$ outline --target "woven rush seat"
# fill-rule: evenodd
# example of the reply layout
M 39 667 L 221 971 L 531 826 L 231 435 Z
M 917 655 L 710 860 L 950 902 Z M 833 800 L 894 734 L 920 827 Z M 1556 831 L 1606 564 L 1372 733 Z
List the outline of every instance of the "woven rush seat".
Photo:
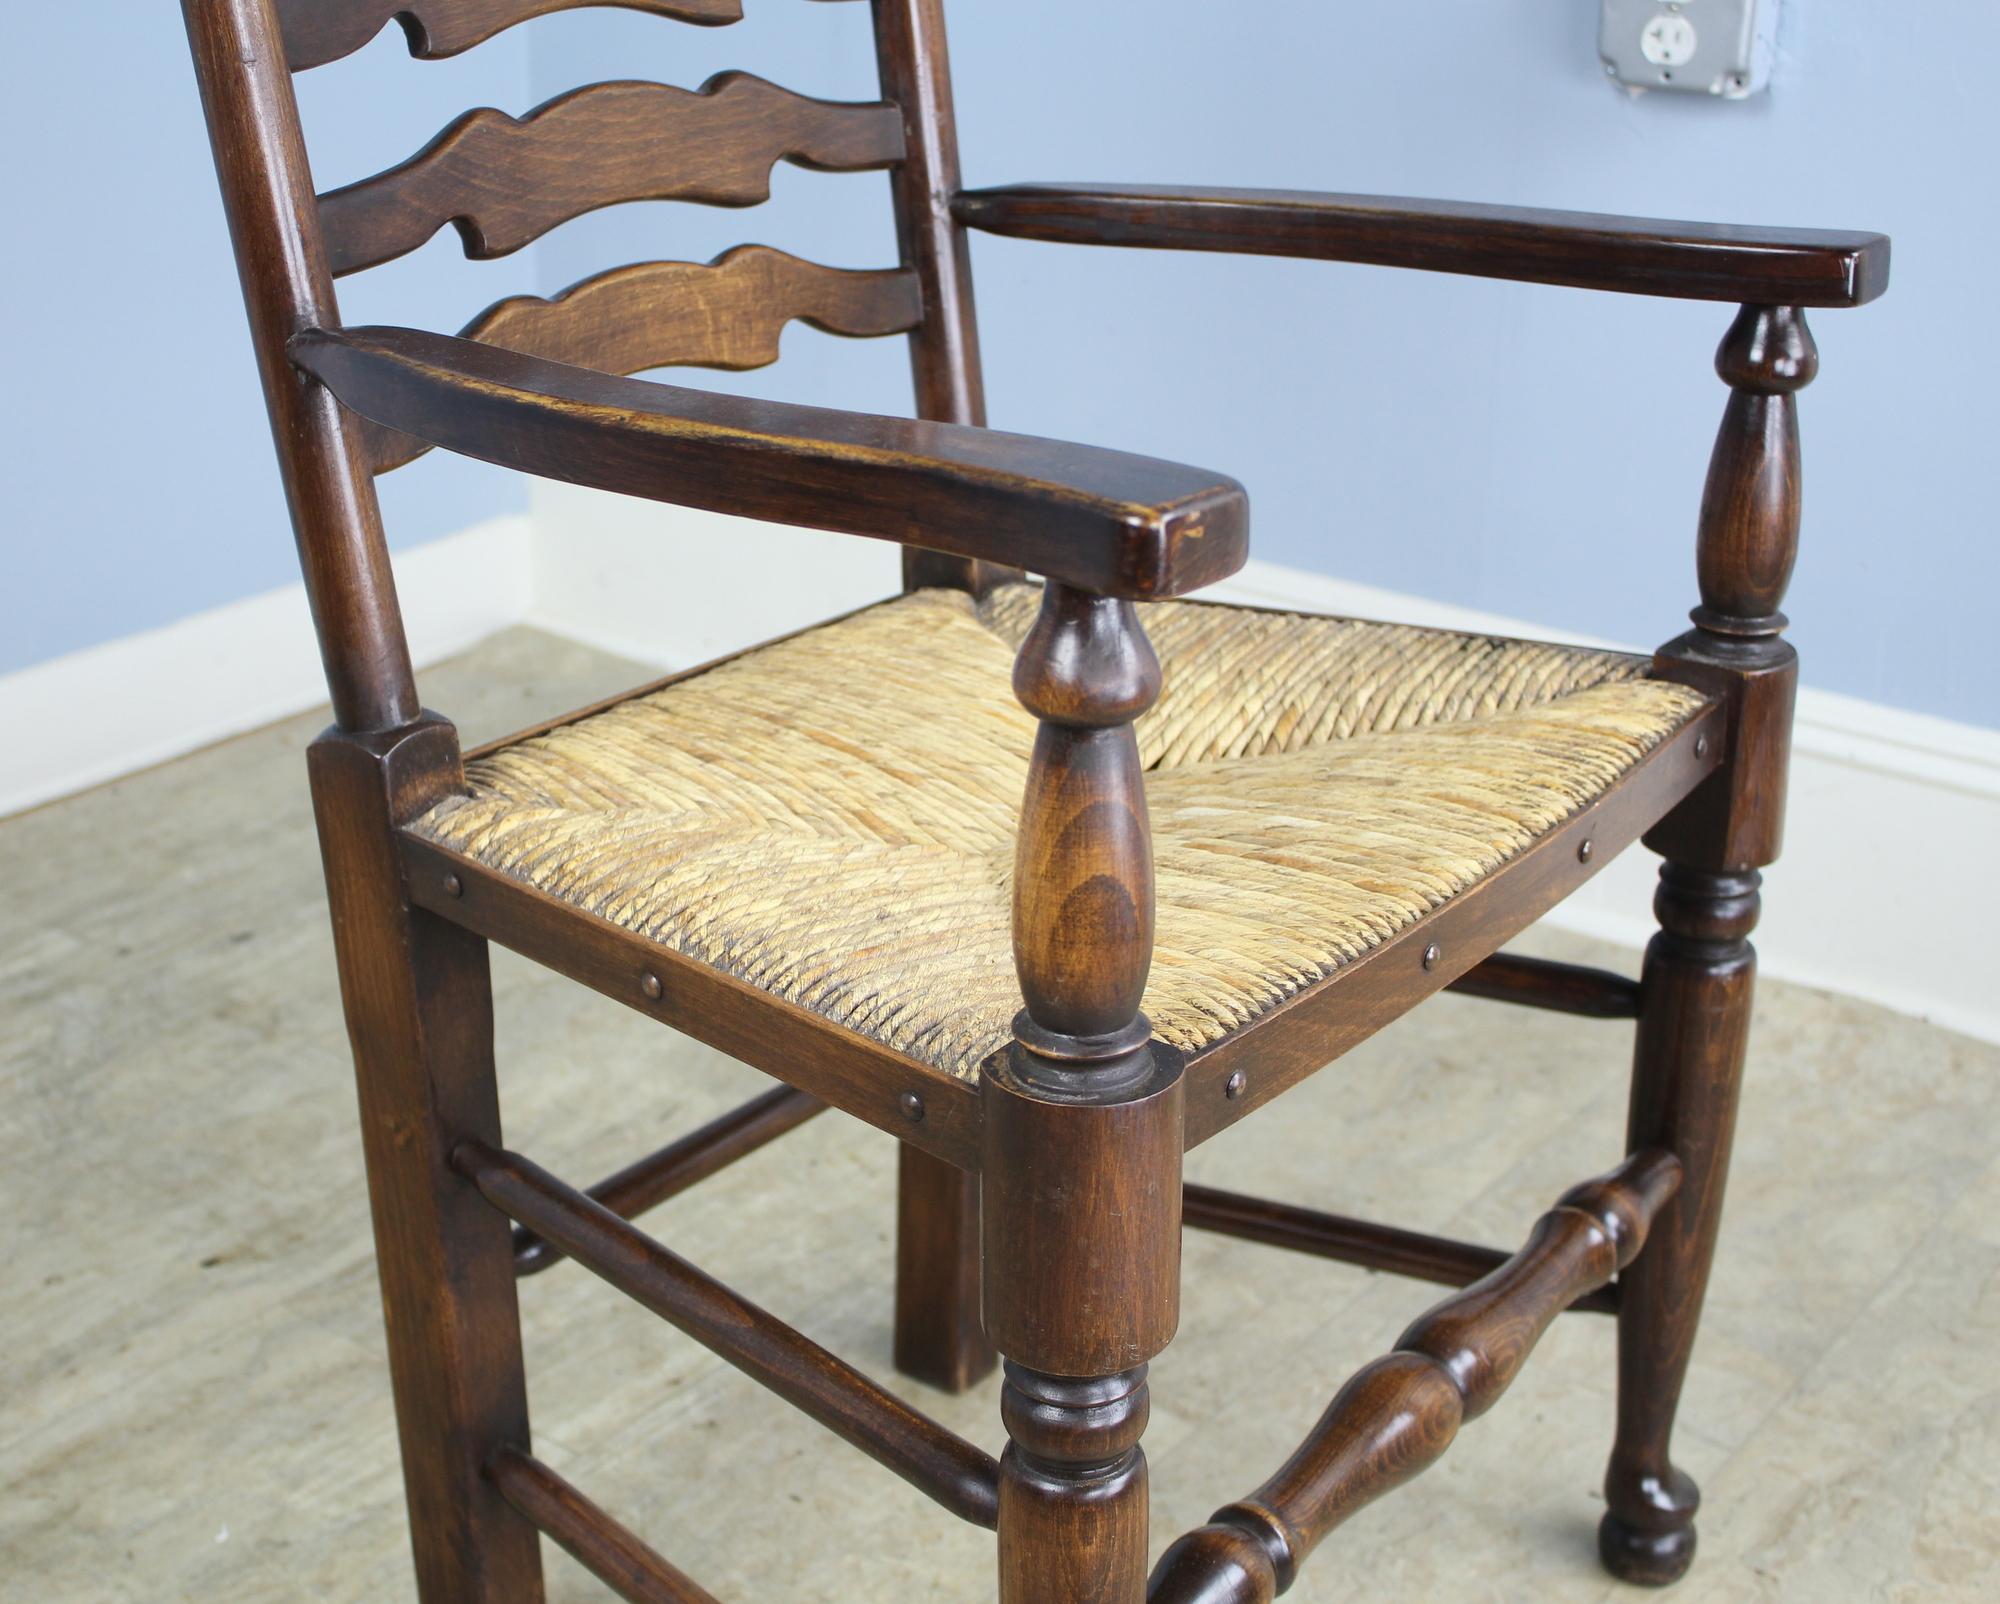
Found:
M 973 1078 L 1021 1005 L 1009 940 L 1014 843 L 1035 724 L 1011 693 L 1012 656 L 1035 616 L 1039 589 L 1017 583 L 976 602 L 958 591 L 920 590 L 470 761 L 467 794 L 446 799 L 413 826 L 417 834 L 958 1077 Z M 1160 1037 L 1189 1052 L 1215 1043 L 1467 889 L 1594 799 L 1705 704 L 1694 690 L 1646 678 L 1642 657 L 1400 626 L 1190 603 L 1156 603 L 1141 613 L 1164 667 L 1164 694 L 1138 726 L 1156 854 L 1159 934 L 1144 1007 Z

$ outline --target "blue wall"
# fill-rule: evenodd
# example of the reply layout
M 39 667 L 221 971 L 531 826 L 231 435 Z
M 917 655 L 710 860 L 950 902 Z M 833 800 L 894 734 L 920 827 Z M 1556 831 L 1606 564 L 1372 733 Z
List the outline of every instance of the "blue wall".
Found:
M 1871 308 L 1816 316 L 1824 370 L 1803 399 L 1807 528 L 1789 610 L 1810 683 L 1984 725 L 2000 725 L 2000 690 L 1985 656 L 2000 565 L 1988 479 L 2000 334 L 1984 307 L 2000 235 L 1991 164 L 2000 143 L 2000 104 L 1983 64 L 1996 19 L 1984 0 L 1882 6 L 1787 0 L 1775 92 L 1741 104 L 1613 91 L 1594 57 L 1596 0 L 1445 0 L 1425 6 L 1180 6 L 1172 28 L 1143 0 L 1019 0 L 1005 8 L 959 5 L 955 40 L 968 182 L 1074 177 L 1336 188 L 1726 220 L 1882 229 L 1897 242 L 1892 293 Z M 1692 596 L 1691 531 L 1723 393 L 1709 363 L 1728 309 L 1355 267 L 1078 249 L 988 240 L 977 255 L 995 421 L 1179 455 L 1233 472 L 1252 488 L 1257 555 L 1506 614 L 1640 642 L 1676 631 Z
M 1744 104 L 1615 93 L 1594 60 L 1596 0 L 1438 0 L 1428 7 L 1161 4 L 1161 0 L 959 2 L 951 12 L 968 181 L 1089 178 L 1335 188 L 1736 220 L 1883 228 L 1897 237 L 1896 288 L 1876 307 L 1818 316 L 1824 375 L 1805 397 L 1808 531 L 1789 610 L 1814 683 L 1979 724 L 2000 725 L 1984 648 L 1999 567 L 1983 485 L 1996 333 L 1977 310 L 2000 224 L 1982 196 L 2000 117 L 1966 43 L 1992 36 L 1990 8 L 1973 0 L 1862 8 L 1789 0 L 1775 93 Z M 1318 264 L 1085 250 L 981 239 L 975 255 L 995 423 L 1179 456 L 1233 472 L 1252 487 L 1258 556 L 1559 626 L 1645 642 L 1675 631 L 1693 594 L 1690 531 L 1722 392 L 1708 364 L 1727 309 Z M 71 141 L 69 167 L 17 171 L 61 252 L 5 255 L 6 304 L 53 309 L 16 334 L 10 451 L 10 537 L 0 670 L 284 582 L 291 562 L 174 7 L 125 2 L 86 62 L 45 11 L 17 21 L 3 123 L 19 149 Z M 834 97 L 874 92 L 865 7 L 754 0 L 744 26 L 700 31 L 604 10 L 555 16 L 447 65 L 408 62 L 396 35 L 301 81 L 322 182 L 338 182 L 407 153 L 455 108 L 485 100 L 516 111 L 587 78 L 641 76 L 688 84 L 735 65 Z M 581 219 L 504 264 L 461 264 L 453 235 L 343 291 L 348 316 L 453 325 L 490 299 L 640 256 L 701 257 L 754 238 L 847 266 L 888 260 L 885 182 L 779 168 L 773 207 L 747 215 L 651 205 Z M 853 345 L 794 328 L 779 370 L 716 379 L 719 387 L 894 411 L 909 404 L 900 342 Z M 393 534 L 407 544 L 521 504 L 518 489 L 474 465 L 431 459 L 384 481 Z M 109 447 L 77 417 L 116 418 Z M 122 116 L 100 118 L 92 98 L 109 89 Z
M 0 516 L 0 673 L 296 581 L 297 568 L 178 7 L 169 0 L 106 0 L 85 36 L 68 7 L 10 7 L 0 89 L 0 145 L 10 152 L 8 217 L 18 232 L 0 253 L 5 363 L 0 402 L 5 497 Z M 394 31 L 352 59 L 298 79 L 319 181 L 331 187 L 407 156 L 457 110 L 485 101 L 517 106 L 526 93 L 529 40 L 524 31 L 448 64 L 414 63 Z M 528 503 L 523 483 L 482 465 L 440 456 L 382 481 L 391 543 L 405 547 Z M 477 268 L 458 259 L 455 234 L 342 289 L 347 316 L 455 326 L 483 300 Z

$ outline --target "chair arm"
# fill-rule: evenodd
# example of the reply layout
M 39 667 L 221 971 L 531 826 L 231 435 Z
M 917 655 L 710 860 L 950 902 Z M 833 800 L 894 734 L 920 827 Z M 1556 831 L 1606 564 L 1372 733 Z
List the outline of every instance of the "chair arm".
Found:
M 753 400 L 607 375 L 458 338 L 405 329 L 308 330 L 290 341 L 290 359 L 363 417 L 458 452 L 550 478 L 683 505 L 878 538 L 1032 570 L 1088 592 L 1138 599 L 1184 594 L 1234 573 L 1247 556 L 1247 497 L 1230 478 L 1147 457 L 976 428 Z
M 1411 268 L 1662 296 L 1805 307 L 1857 307 L 1887 289 L 1891 244 L 1880 234 L 1678 222 L 1458 202 L 1269 190 L 1121 185 L 1025 184 L 961 192 L 952 208 L 960 223 L 992 233 L 1048 241 L 1285 256 Z

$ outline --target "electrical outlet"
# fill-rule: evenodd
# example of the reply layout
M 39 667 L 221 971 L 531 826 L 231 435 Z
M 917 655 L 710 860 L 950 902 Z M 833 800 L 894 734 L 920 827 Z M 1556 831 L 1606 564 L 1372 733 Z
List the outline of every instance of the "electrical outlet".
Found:
M 1775 49 L 1779 0 L 1602 0 L 1599 49 L 1608 76 L 1631 91 L 1658 90 L 1700 93 L 1727 99 L 1743 99 L 1768 87 Z

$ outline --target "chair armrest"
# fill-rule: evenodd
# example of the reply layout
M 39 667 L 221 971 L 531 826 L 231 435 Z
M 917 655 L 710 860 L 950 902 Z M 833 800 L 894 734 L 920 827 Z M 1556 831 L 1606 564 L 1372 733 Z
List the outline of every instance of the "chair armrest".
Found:
M 617 377 L 436 333 L 382 327 L 307 331 L 290 341 L 290 359 L 361 416 L 457 452 L 542 476 L 682 505 L 879 538 L 1032 570 L 1088 592 L 1138 599 L 1185 594 L 1233 573 L 1247 557 L 1247 497 L 1236 481 L 1197 469 L 1131 454 L 977 428 L 761 401 Z
M 1849 307 L 1869 302 L 1887 289 L 1890 241 L 1880 234 L 1691 223 L 1456 202 L 1289 191 L 1148 186 L 1026 184 L 962 192 L 952 202 L 959 222 L 988 232 L 1047 241 L 1271 255 L 1382 265 L 1663 296 L 1806 307 Z

